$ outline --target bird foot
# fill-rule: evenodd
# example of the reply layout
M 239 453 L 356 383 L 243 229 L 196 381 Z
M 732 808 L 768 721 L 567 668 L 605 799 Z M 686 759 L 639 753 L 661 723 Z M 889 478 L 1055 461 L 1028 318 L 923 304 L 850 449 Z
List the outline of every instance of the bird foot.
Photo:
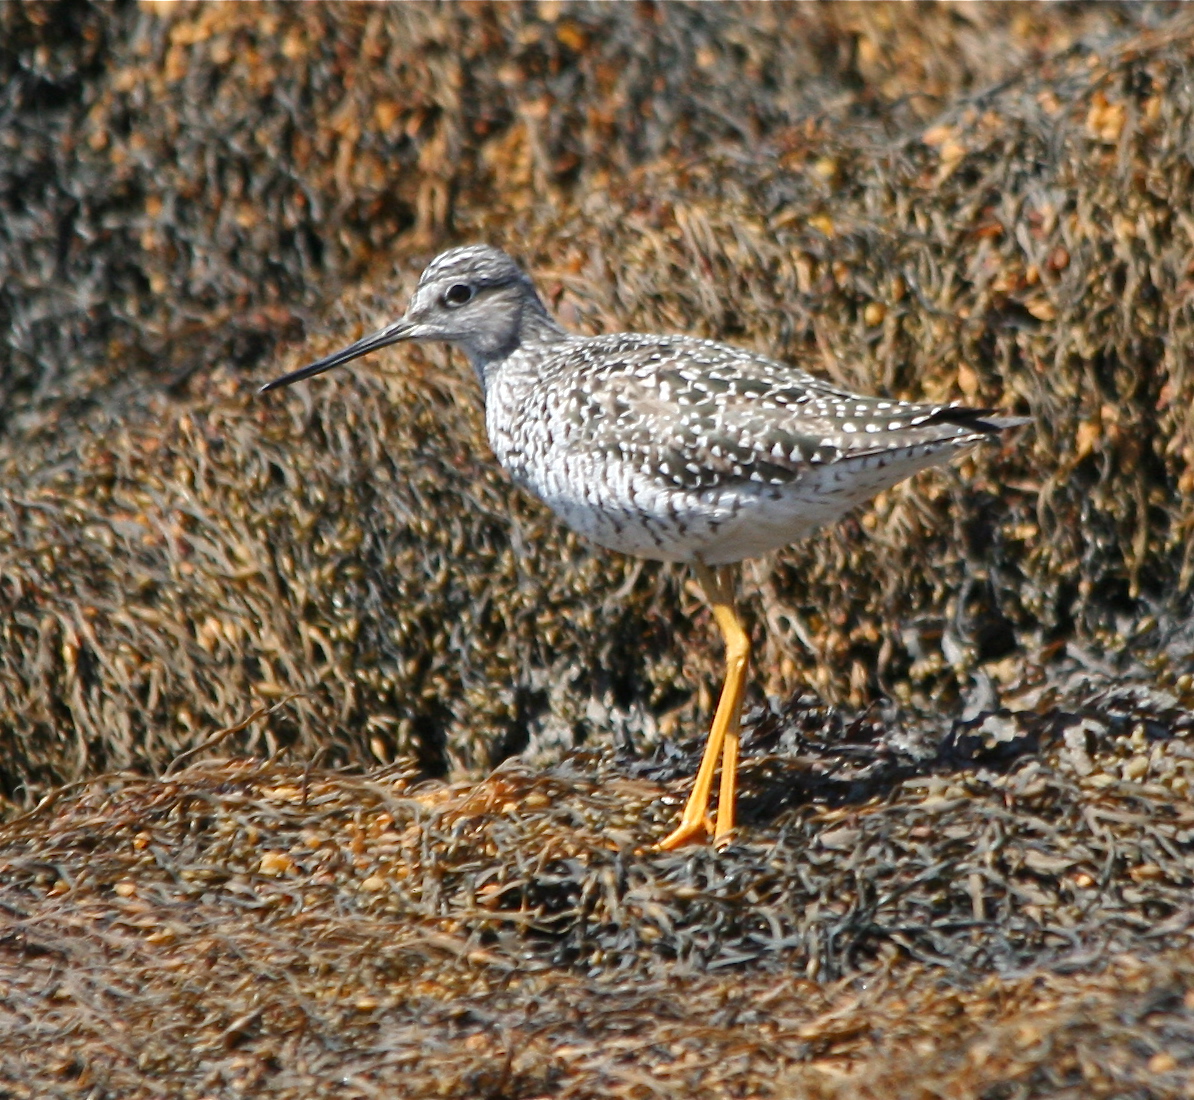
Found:
M 695 843 L 702 842 L 714 834 L 714 823 L 710 815 L 705 815 L 701 818 L 693 820 L 682 820 L 679 826 L 661 842 L 657 846 L 657 850 L 670 851 L 689 843 Z

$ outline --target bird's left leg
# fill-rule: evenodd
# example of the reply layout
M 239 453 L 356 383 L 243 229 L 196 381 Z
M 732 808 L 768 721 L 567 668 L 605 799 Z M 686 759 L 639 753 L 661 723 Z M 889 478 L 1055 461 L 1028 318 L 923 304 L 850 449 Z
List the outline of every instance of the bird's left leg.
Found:
M 727 567 L 718 572 L 699 562 L 695 566 L 698 578 L 723 635 L 726 648 L 726 677 L 700 767 L 679 826 L 659 844 L 660 849 L 669 850 L 694 840 L 704 838 L 709 832 L 708 804 L 718 758 L 722 756 L 722 774 L 714 838 L 715 842 L 723 840 L 733 830 L 739 738 L 739 726 L 750 647 L 749 638 L 736 612 L 734 593 L 737 572 L 734 567 Z

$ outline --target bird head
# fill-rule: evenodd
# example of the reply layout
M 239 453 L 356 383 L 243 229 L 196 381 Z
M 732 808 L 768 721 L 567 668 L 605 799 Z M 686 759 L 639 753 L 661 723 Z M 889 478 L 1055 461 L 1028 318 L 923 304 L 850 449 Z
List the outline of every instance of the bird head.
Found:
M 439 255 L 424 269 L 404 315 L 400 319 L 344 348 L 261 387 L 262 393 L 317 375 L 373 351 L 405 340 L 440 341 L 459 346 L 468 356 L 484 385 L 487 366 L 508 356 L 521 342 L 529 326 L 561 332 L 547 313 L 529 277 L 507 253 L 485 244 L 451 249 Z

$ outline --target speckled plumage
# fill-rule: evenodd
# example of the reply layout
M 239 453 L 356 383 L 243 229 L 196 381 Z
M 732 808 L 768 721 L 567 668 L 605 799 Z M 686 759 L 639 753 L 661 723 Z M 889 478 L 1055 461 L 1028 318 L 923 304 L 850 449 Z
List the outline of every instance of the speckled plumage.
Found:
M 586 337 L 567 333 L 549 316 L 529 278 L 505 252 L 483 245 L 447 250 L 424 270 L 405 317 L 376 334 L 264 388 L 284 385 L 401 339 L 442 340 L 462 346 L 484 388 L 488 437 L 495 455 L 517 482 L 543 499 L 570 526 L 605 547 L 649 558 L 717 565 L 753 557 L 804 538 L 886 487 L 949 457 L 1022 420 L 988 416 L 988 410 L 890 400 L 850 393 L 799 369 L 734 346 L 680 335 L 617 334 Z
M 604 546 L 649 558 L 715 565 L 757 556 L 805 537 L 888 486 L 975 443 L 998 428 L 972 410 L 882 400 L 846 393 L 806 373 L 743 350 L 691 337 L 620 334 L 587 338 L 571 336 L 520 347 L 486 376 L 486 421 L 493 452 L 518 482 L 537 494 L 571 526 Z

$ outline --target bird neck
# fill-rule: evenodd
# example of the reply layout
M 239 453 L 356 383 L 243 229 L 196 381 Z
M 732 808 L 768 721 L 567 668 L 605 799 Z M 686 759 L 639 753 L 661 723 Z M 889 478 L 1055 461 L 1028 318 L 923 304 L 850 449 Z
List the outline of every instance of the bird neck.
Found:
M 521 314 L 517 341 L 519 346 L 535 344 L 552 344 L 568 339 L 570 334 L 550 315 L 536 295 L 533 299 L 527 300 Z
M 492 381 L 505 365 L 520 358 L 515 353 L 533 348 L 559 343 L 571 339 L 571 334 L 561 327 L 549 313 L 535 293 L 524 299 L 516 322 L 504 340 L 483 343 L 477 342 L 465 348 L 484 390 L 488 393 Z

